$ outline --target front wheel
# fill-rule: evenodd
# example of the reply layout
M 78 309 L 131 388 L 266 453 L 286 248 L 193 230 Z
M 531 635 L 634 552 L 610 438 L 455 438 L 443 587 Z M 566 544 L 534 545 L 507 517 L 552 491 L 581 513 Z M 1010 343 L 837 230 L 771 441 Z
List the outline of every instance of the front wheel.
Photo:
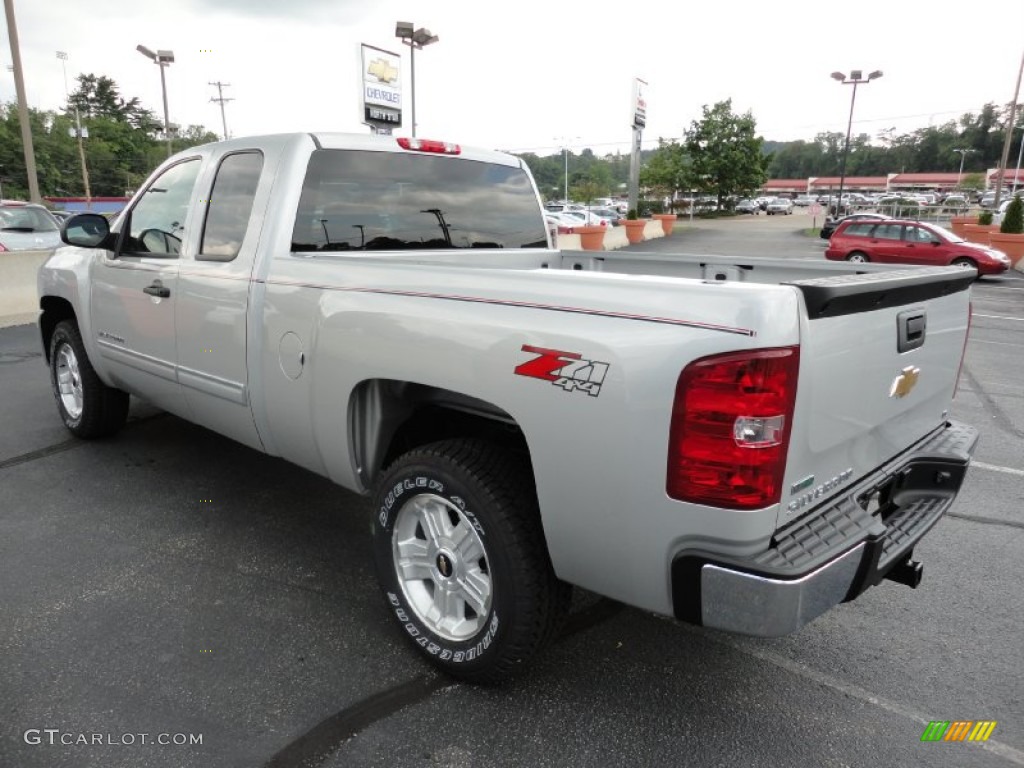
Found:
M 977 269 L 977 265 L 972 259 L 965 257 L 958 257 L 951 262 L 951 266 L 958 266 L 964 268 L 972 268 Z
M 846 261 L 857 263 L 866 263 L 870 261 L 869 257 L 864 252 L 855 251 L 851 253 L 846 257 Z
M 57 323 L 50 341 L 50 362 L 51 384 L 60 415 L 66 427 L 75 435 L 82 438 L 97 438 L 114 434 L 123 426 L 127 418 L 129 406 L 129 395 L 123 391 L 106 386 L 95 372 L 88 358 L 77 324 L 71 319 Z
M 522 667 L 551 639 L 568 607 L 569 587 L 556 579 L 545 545 L 531 476 L 525 463 L 495 445 L 475 440 L 451 440 L 424 446 L 402 456 L 386 472 L 375 495 L 374 546 L 378 575 L 390 609 L 400 626 L 430 662 L 452 676 L 474 682 L 497 683 Z

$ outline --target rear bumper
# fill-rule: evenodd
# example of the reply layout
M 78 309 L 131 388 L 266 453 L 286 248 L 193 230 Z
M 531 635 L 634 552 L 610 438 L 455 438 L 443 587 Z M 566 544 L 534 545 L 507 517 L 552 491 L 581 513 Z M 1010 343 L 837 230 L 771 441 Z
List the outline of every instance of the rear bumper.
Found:
M 956 498 L 978 439 L 977 429 L 950 422 L 917 445 L 776 534 L 768 551 L 747 559 L 732 559 L 698 551 L 683 551 L 671 565 L 675 617 L 688 622 L 749 635 L 770 637 L 790 634 L 841 602 L 852 600 L 910 558 L 914 546 L 931 529 Z

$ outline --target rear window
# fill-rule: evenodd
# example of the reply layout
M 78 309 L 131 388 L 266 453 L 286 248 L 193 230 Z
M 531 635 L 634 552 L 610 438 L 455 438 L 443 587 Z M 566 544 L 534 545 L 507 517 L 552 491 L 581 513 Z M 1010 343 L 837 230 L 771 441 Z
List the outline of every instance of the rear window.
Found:
M 308 166 L 292 236 L 292 251 L 393 250 L 466 248 L 547 248 L 544 222 L 529 175 L 520 168 L 448 157 L 421 154 L 321 149 L 313 152 Z
M 51 231 L 57 231 L 59 227 L 53 218 L 44 209 L 26 206 L 5 206 L 0 209 L 0 229 L 12 231 L 38 232 Z

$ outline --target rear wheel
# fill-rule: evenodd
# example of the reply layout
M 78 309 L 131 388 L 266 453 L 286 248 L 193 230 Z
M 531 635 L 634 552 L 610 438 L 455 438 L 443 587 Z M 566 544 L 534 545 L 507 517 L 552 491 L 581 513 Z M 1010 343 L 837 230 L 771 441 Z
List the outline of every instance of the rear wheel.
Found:
M 124 424 L 128 416 L 129 398 L 127 393 L 105 385 L 96 373 L 89 360 L 77 324 L 72 320 L 66 320 L 57 324 L 50 341 L 50 362 L 51 384 L 61 418 L 71 432 L 80 438 L 96 438 L 115 434 Z
M 855 251 L 851 253 L 846 257 L 846 261 L 857 263 L 866 263 L 870 261 L 869 257 L 864 253 L 859 251 Z
M 386 472 L 375 495 L 374 546 L 378 575 L 393 615 L 427 660 L 448 674 L 475 682 L 496 683 L 517 671 L 549 642 L 568 608 L 570 588 L 556 578 L 545 546 L 531 475 L 525 462 L 498 446 L 478 440 L 451 440 L 424 446 L 400 457 Z

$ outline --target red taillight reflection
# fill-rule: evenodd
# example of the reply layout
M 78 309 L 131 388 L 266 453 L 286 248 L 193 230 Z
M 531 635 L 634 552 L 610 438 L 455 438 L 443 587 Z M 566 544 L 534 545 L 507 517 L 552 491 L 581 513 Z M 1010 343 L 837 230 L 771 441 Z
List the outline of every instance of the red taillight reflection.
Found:
M 778 502 L 781 495 L 796 393 L 799 364 L 799 347 L 785 347 L 726 354 L 694 361 L 683 370 L 677 384 L 670 431 L 667 492 L 673 499 L 732 509 L 758 509 Z
M 401 137 L 396 140 L 399 146 L 407 150 L 442 154 L 457 155 L 461 153 L 461 149 L 460 145 L 436 140 L 429 140 L 406 137 Z

